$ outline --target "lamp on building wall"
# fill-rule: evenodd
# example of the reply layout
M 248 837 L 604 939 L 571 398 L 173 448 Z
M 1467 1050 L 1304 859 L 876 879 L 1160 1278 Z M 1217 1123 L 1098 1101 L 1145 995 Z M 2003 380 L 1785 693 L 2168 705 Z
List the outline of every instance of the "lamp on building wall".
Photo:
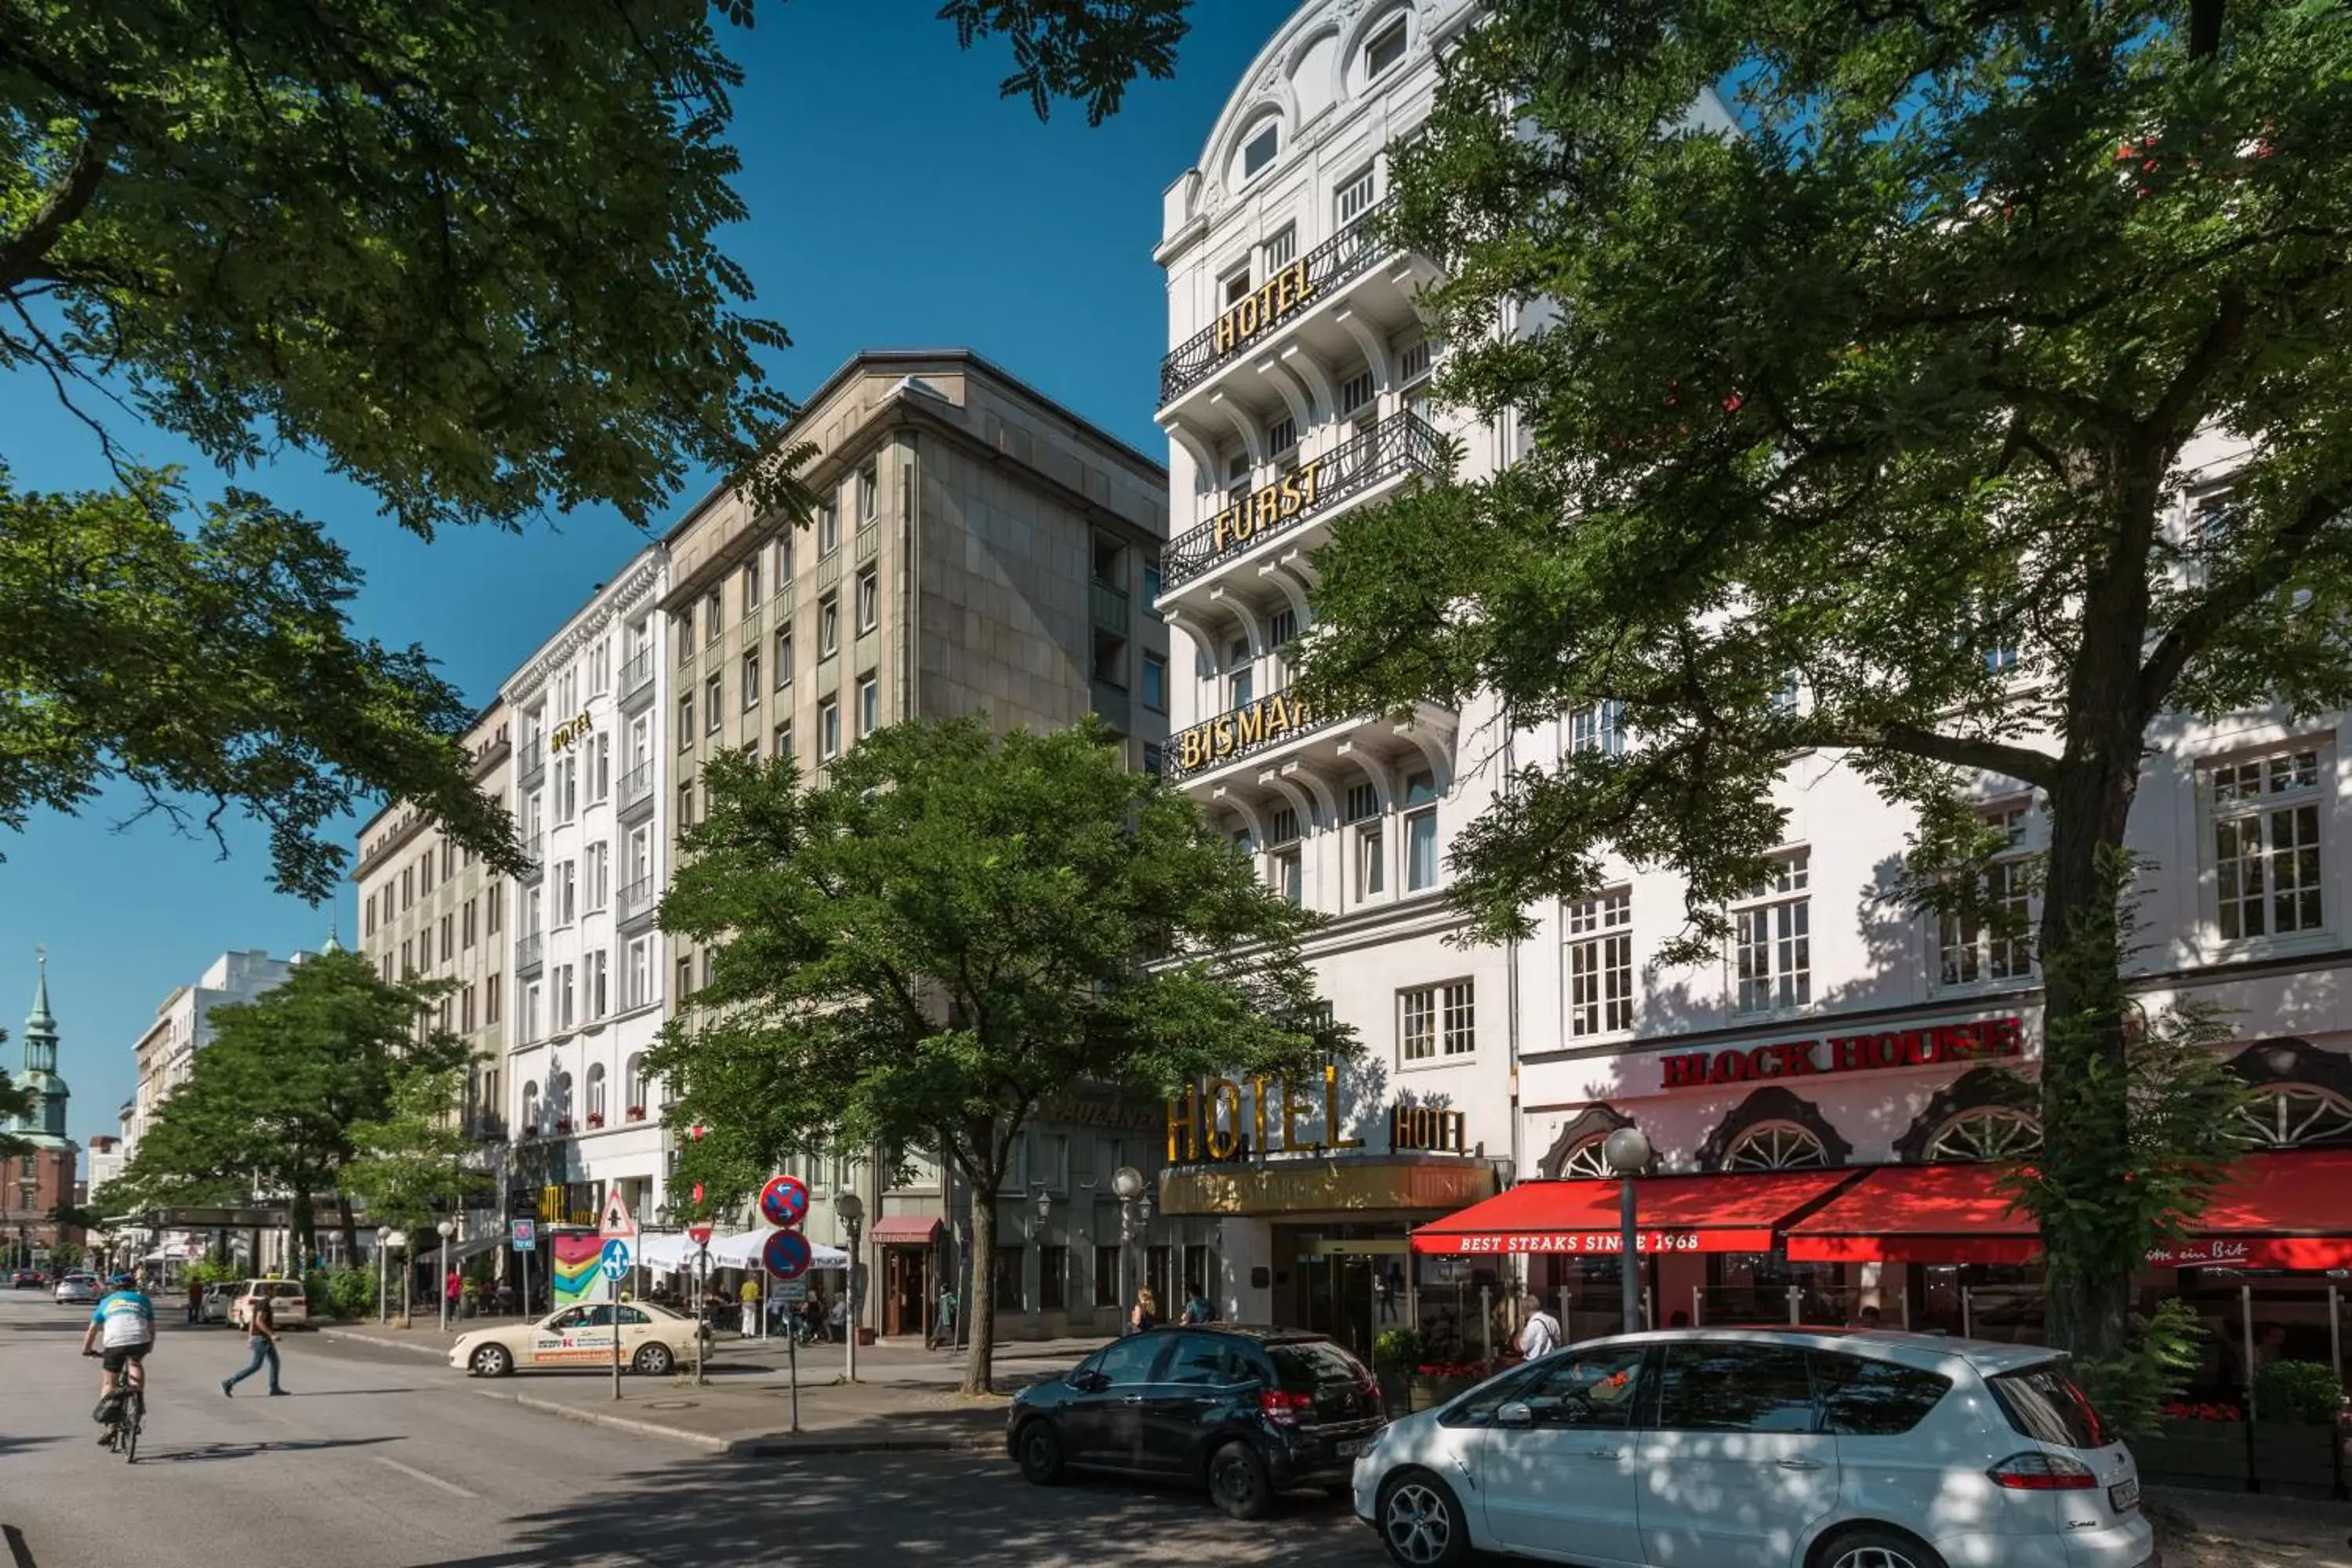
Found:
M 1641 1327 L 1640 1316 L 1642 1299 L 1638 1272 L 1639 1258 L 1635 1177 L 1649 1165 L 1653 1151 L 1645 1136 L 1634 1126 L 1624 1126 L 1608 1134 L 1601 1152 L 1607 1167 L 1619 1175 L 1621 1185 L 1621 1301 L 1624 1331 L 1633 1331 Z
M 843 1187 L 835 1194 L 835 1214 L 846 1233 L 849 1261 L 847 1289 L 849 1302 L 844 1318 L 847 1343 L 845 1376 L 849 1383 L 856 1383 L 857 1337 L 861 1321 L 859 1284 L 860 1262 L 859 1242 L 865 1214 L 863 1202 L 854 1191 Z

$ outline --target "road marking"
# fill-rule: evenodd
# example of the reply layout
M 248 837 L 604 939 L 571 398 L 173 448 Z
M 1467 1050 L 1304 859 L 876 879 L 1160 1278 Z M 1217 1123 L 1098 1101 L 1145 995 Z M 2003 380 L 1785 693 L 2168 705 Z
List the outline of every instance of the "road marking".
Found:
M 384 1456 L 373 1456 L 375 1461 L 415 1479 L 463 1498 L 477 1499 L 478 1495 L 462 1487 Z

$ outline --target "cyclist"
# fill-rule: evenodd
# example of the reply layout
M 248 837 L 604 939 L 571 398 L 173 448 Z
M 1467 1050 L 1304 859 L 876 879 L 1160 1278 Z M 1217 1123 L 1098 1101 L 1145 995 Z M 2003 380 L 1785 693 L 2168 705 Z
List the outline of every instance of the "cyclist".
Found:
M 83 1354 L 102 1354 L 101 1397 L 93 1417 L 103 1424 L 110 1422 L 114 1413 L 118 1379 L 143 1394 L 143 1360 L 155 1341 L 155 1318 L 152 1300 L 144 1294 L 140 1278 L 130 1274 L 116 1274 L 110 1281 L 110 1292 L 98 1302 L 84 1335 Z

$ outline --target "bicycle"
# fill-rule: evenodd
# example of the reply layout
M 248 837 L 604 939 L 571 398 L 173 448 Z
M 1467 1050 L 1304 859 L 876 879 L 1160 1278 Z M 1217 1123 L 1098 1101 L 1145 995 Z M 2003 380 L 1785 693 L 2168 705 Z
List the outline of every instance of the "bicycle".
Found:
M 110 1451 L 122 1454 L 127 1463 L 135 1463 L 138 1439 L 143 1426 L 144 1401 L 142 1389 L 128 1384 L 126 1368 L 114 1398 L 114 1408 L 101 1438 L 102 1445 Z M 97 1352 L 89 1352 L 92 1359 L 98 1359 Z

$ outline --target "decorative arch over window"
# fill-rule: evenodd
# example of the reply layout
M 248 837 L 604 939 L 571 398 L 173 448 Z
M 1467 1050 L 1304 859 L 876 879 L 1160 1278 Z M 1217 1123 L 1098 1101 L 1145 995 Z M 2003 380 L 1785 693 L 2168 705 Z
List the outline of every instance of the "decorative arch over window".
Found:
M 1633 1118 L 1602 1102 L 1591 1106 L 1565 1123 L 1537 1165 L 1538 1173 L 1544 1179 L 1570 1179 L 1613 1176 L 1601 1156 L 1601 1147 L 1610 1132 L 1634 1124 Z
M 1771 1086 L 1754 1090 L 1718 1124 L 1696 1152 L 1699 1169 L 1715 1171 L 1795 1169 L 1844 1166 L 1850 1160 L 1853 1147 L 1826 1119 L 1816 1105 L 1784 1088 Z
M 2352 1098 L 2323 1087 L 2297 1082 L 2263 1085 L 2237 1113 L 2238 1129 L 2249 1143 L 2263 1148 L 2284 1148 L 2352 1141 Z
M 2042 1131 L 2038 1118 L 2026 1111 L 2005 1106 L 1989 1105 L 1964 1110 L 1948 1120 L 1926 1144 L 1928 1161 L 1977 1163 L 2011 1162 L 2028 1157 L 2041 1150 Z
M 1988 1157 L 1958 1152 L 1941 1153 L 1932 1152 L 1947 1130 L 1981 1111 L 2000 1110 L 2034 1123 L 2036 1147 L 2039 1142 L 2038 1088 L 2032 1080 L 2009 1068 L 1981 1066 L 1969 1071 L 1937 1092 L 1892 1145 L 1895 1158 L 1906 1163 Z

